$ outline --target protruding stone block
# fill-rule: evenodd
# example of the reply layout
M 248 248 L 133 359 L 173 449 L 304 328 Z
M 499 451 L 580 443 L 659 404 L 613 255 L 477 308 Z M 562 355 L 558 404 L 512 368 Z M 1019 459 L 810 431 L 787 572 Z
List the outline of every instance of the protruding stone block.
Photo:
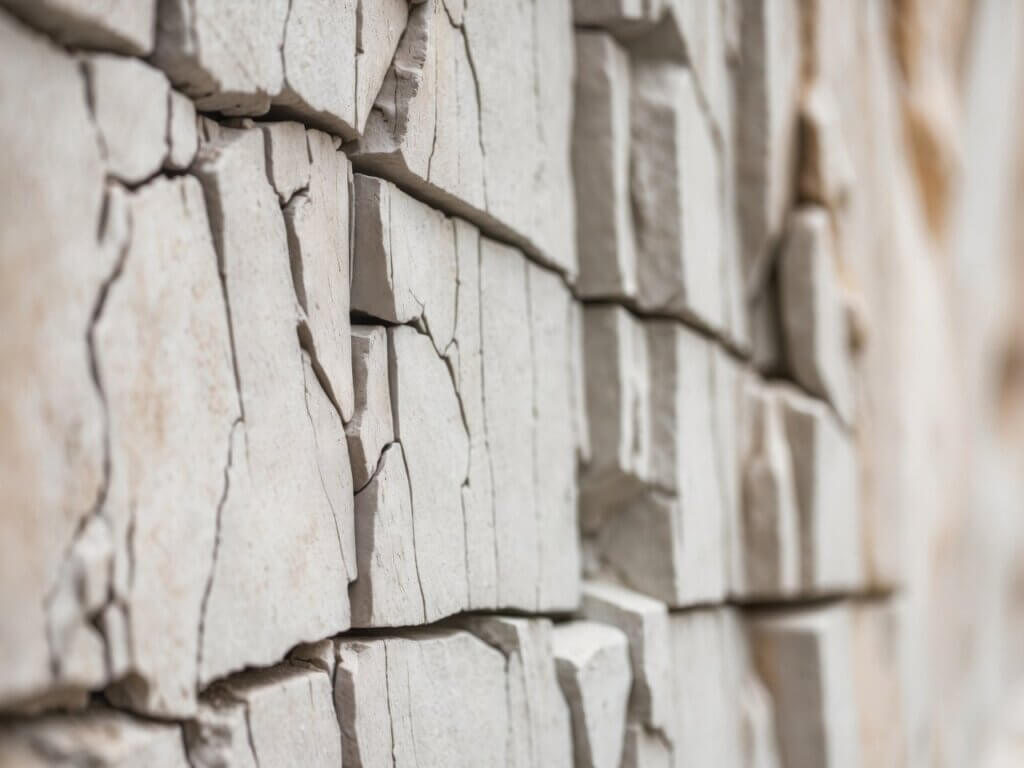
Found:
M 847 424 L 853 419 L 853 396 L 849 338 L 845 310 L 838 278 L 838 257 L 834 244 L 833 224 L 825 208 L 810 206 L 798 209 L 790 215 L 779 263 L 780 308 L 785 336 L 785 347 L 790 368 L 795 379 L 813 394 L 826 398 Z
M 4 0 L 4 4 L 30 23 L 52 35 L 60 42 L 70 46 L 106 50 L 129 55 L 146 56 L 152 51 L 158 0 L 106 0 L 102 4 L 90 0 Z
M 301 123 L 289 121 L 277 122 L 259 123 L 259 127 L 264 133 L 266 151 L 268 175 L 282 205 L 287 203 L 298 192 L 310 186 L 310 147 L 307 141 L 306 129 Z
M 586 297 L 625 299 L 635 297 L 637 288 L 637 271 L 630 192 L 630 65 L 628 53 L 606 32 L 582 30 L 576 33 L 576 64 L 577 68 L 573 144 L 573 168 L 576 185 L 577 243 L 580 256 L 579 292 Z
M 559 681 L 572 715 L 575 768 L 616 768 L 620 764 L 626 724 L 626 713 L 631 681 L 628 642 L 624 633 L 612 626 L 586 621 L 575 621 L 555 626 L 553 644 Z
M 700 106 L 690 70 L 678 65 L 659 61 L 636 60 L 633 67 L 631 111 L 632 125 L 631 187 L 637 243 L 638 303 L 645 310 L 678 315 L 712 329 L 721 329 L 724 319 L 722 300 L 723 222 L 721 173 L 718 156 L 708 122 Z

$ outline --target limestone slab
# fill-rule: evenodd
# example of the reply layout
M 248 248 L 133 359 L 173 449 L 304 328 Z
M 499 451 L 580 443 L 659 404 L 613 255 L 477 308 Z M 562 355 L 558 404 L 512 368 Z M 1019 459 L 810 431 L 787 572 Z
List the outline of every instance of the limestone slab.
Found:
M 574 762 L 577 768 L 616 768 L 621 762 L 626 723 L 627 704 L 632 681 L 626 634 L 612 626 L 590 621 L 574 621 L 556 625 L 552 637 L 559 682 L 570 708 L 573 726 Z
M 108 50 L 129 55 L 145 56 L 152 52 L 157 9 L 156 0 L 65 0 L 4 0 L 4 4 L 30 23 L 52 35 L 61 43 L 72 46 Z
M 206 605 L 200 675 L 201 684 L 246 665 L 271 663 L 300 641 L 330 636 L 349 627 L 348 586 L 350 567 L 346 560 L 346 540 L 352 530 L 352 496 L 339 495 L 334 474 L 346 469 L 322 464 L 332 443 L 336 452 L 345 448 L 341 419 L 324 420 L 325 410 L 311 408 L 308 392 L 320 383 L 308 375 L 297 333 L 299 313 L 289 262 L 286 229 L 278 200 L 265 171 L 263 133 L 256 128 L 241 131 L 225 130 L 219 139 L 202 147 L 195 166 L 205 192 L 227 298 L 243 427 L 236 431 L 228 473 L 228 491 L 220 513 L 219 543 Z
M 783 596 L 798 591 L 800 583 L 800 525 L 796 499 L 795 472 L 783 420 L 782 405 L 776 392 L 751 381 L 746 390 L 746 409 L 750 434 L 746 436 L 743 461 L 743 490 L 742 509 L 736 541 L 740 556 L 740 573 L 735 589 L 746 596 Z
M 243 672 L 217 683 L 211 695 L 207 696 L 189 747 L 189 756 L 198 755 L 210 761 L 195 760 L 201 766 L 231 764 L 229 756 L 245 764 L 251 762 L 254 766 L 273 768 L 299 764 L 320 768 L 336 768 L 342 761 L 341 734 L 333 703 L 332 681 L 324 672 L 283 663 L 273 668 Z M 243 718 L 233 717 L 228 721 L 233 726 L 229 737 L 225 738 L 214 725 L 225 717 L 219 710 L 226 708 L 229 712 L 240 706 Z
M 389 762 L 398 768 L 413 768 L 420 765 L 473 766 L 506 764 L 506 732 L 508 713 L 505 691 L 505 663 L 502 654 L 467 632 L 455 630 L 426 630 L 401 636 L 341 642 L 339 646 L 339 684 L 345 692 L 339 702 L 352 702 L 354 706 L 340 708 L 346 745 L 344 764 L 367 768 Z
M 110 174 L 127 183 L 137 183 L 151 176 L 159 170 L 167 156 L 170 97 L 169 83 L 163 73 L 136 59 L 97 53 L 85 59 L 91 103 Z
M 858 484 L 857 457 L 849 435 L 842 430 L 834 416 L 823 403 L 788 389 L 783 395 L 784 423 L 793 465 L 800 530 L 801 585 L 806 589 L 825 592 L 852 588 L 863 582 L 862 529 Z
M 311 167 L 308 191 L 293 198 L 284 209 L 294 286 L 304 317 L 300 330 L 305 349 L 311 353 L 314 366 L 328 394 L 337 407 L 343 421 L 349 421 L 353 416 L 354 403 L 352 376 L 350 322 L 349 181 L 351 172 L 346 157 L 335 150 L 331 137 L 321 131 L 311 130 L 306 137 Z
M 639 322 L 622 307 L 592 305 L 583 310 L 583 341 L 585 402 L 592 454 L 580 477 L 581 523 L 584 532 L 596 530 L 618 505 L 626 501 L 649 478 L 651 410 L 649 366 L 647 338 Z
M 416 625 L 426 621 L 426 594 L 421 583 L 418 564 L 421 553 L 414 538 L 414 520 L 408 472 L 401 445 L 395 443 L 384 449 L 380 458 L 379 469 L 355 498 L 355 523 L 358 579 L 349 587 L 353 625 L 359 627 Z M 427 567 L 429 560 L 425 542 L 422 556 Z
M 571 338 L 567 320 L 572 298 L 561 277 L 554 272 L 530 263 L 527 267 L 527 287 L 529 298 L 529 317 L 533 372 L 533 452 L 534 502 L 538 523 L 539 544 L 536 609 L 541 612 L 567 611 L 576 608 L 579 602 L 581 564 L 577 518 L 577 451 L 572 419 Z
M 754 657 L 758 671 L 772 698 L 781 764 L 793 768 L 816 766 L 831 768 L 860 765 L 857 711 L 851 704 L 855 696 L 851 655 L 850 618 L 846 607 L 841 604 L 800 609 L 754 617 L 749 621 Z
M 354 415 L 345 427 L 352 467 L 353 482 L 357 491 L 363 488 L 369 481 L 377 468 L 383 451 L 394 439 L 394 429 L 388 373 L 388 350 L 386 329 L 378 326 L 352 325 L 352 369 L 354 385 Z
M 537 604 L 540 561 L 540 533 L 535 498 L 534 432 L 535 428 L 533 358 L 529 321 L 530 303 L 525 260 L 516 249 L 482 238 L 480 264 L 480 291 L 484 413 L 493 485 L 496 552 L 497 558 L 497 603 L 499 607 L 533 610 Z
M 445 361 L 439 357 L 429 337 L 408 326 L 398 326 L 388 330 L 389 373 L 395 438 L 401 444 L 408 475 L 413 527 L 412 538 L 426 621 L 432 621 L 463 609 L 467 604 L 468 586 L 466 579 L 465 534 L 462 507 L 462 488 L 467 476 L 469 443 L 453 381 Z
M 639 724 L 642 730 L 657 732 L 653 738 L 669 746 L 674 741 L 675 719 L 674 693 L 671 684 L 671 668 L 672 660 L 669 613 L 665 604 L 628 589 L 612 584 L 592 581 L 584 584 L 582 611 L 587 619 L 616 627 L 624 633 L 628 639 L 632 676 L 632 691 L 630 699 L 630 720 Z M 648 750 L 641 744 L 632 747 L 638 754 Z M 647 738 L 637 735 L 639 742 Z
M 288 0 L 254 1 L 225 4 L 212 0 L 170 0 L 159 5 L 153 63 L 165 72 L 175 86 L 194 99 L 199 110 L 221 112 L 231 115 L 258 115 L 267 112 L 272 97 L 280 92 L 283 85 L 282 48 L 289 4 Z
M 480 298 L 480 233 L 474 226 L 460 219 L 454 219 L 454 226 L 457 263 L 457 282 L 455 336 L 449 357 L 453 370 L 469 440 L 469 462 L 467 483 L 462 490 L 463 512 L 466 534 L 467 577 L 469 582 L 469 606 L 474 609 L 496 608 L 498 593 L 493 484 L 488 435 L 485 423 L 481 303 Z
M 65 627 L 56 626 L 47 606 L 50 590 L 57 591 L 65 552 L 71 548 L 76 532 L 94 511 L 105 484 L 103 465 L 105 420 L 102 396 L 91 375 L 90 320 L 123 247 L 123 231 L 112 238 L 110 249 L 103 246 L 96 233 L 115 235 L 117 226 L 103 227 L 104 169 L 96 131 L 87 105 L 85 83 L 76 60 L 5 13 L 0 13 L 0 45 L 9 63 L 0 72 L 0 107 L 5 115 L 20 116 L 0 123 L 0 161 L 7 179 L 0 193 L 0 282 L 4 296 L 0 312 L 9 331 L 0 342 L 0 419 L 5 425 L 5 439 L 0 442 L 0 484 L 5 490 L 5 535 L 0 543 L 0 601 L 5 619 L 0 624 L 0 658 L 19 660 L 0 673 L 0 700 L 5 708 L 31 707 L 52 696 L 82 698 L 81 692 L 104 683 L 103 643 L 85 611 L 75 609 Z M 65 628 L 76 644 L 65 646 L 59 639 Z
M 517 768 L 550 766 L 567 767 L 573 764 L 573 740 L 569 708 L 559 686 L 554 653 L 552 624 L 550 619 L 495 616 L 472 616 L 461 619 L 462 625 L 489 645 L 499 650 L 505 659 L 508 709 L 508 765 Z
M 827 211 L 819 206 L 807 206 L 798 209 L 790 215 L 780 256 L 779 271 L 780 305 L 787 357 L 794 378 L 812 393 L 827 399 L 846 423 L 853 419 L 853 396 L 849 336 L 843 299 L 838 276 L 838 265 L 831 220 Z
M 352 307 L 354 311 L 392 323 L 416 323 L 429 333 L 439 354 L 445 354 L 454 334 L 456 304 L 457 270 L 453 221 L 384 180 L 358 174 L 355 178 L 355 214 L 352 289 Z
M 574 177 L 576 182 L 577 246 L 579 250 L 580 271 L 578 286 L 581 296 L 626 299 L 636 296 L 637 274 L 630 192 L 630 56 L 608 33 L 581 29 L 576 34 L 576 81 L 572 152 Z
M 234 379 L 228 323 L 202 191 L 196 179 L 185 177 L 171 181 L 157 179 L 130 196 L 132 231 L 119 277 L 112 283 L 95 330 L 97 371 L 108 405 L 111 477 L 104 512 L 111 521 L 118 554 L 114 567 L 114 595 L 126 607 L 129 679 L 115 694 L 146 714 L 186 717 L 195 711 L 196 662 L 201 609 L 213 555 L 220 503 L 224 495 L 231 434 L 240 412 Z
M 631 187 L 637 243 L 638 304 L 645 309 L 692 319 L 709 328 L 720 329 L 724 322 L 721 282 L 723 253 L 721 169 L 709 125 L 699 104 L 691 72 L 675 63 L 641 60 L 635 62 L 632 70 L 631 129 L 632 144 Z

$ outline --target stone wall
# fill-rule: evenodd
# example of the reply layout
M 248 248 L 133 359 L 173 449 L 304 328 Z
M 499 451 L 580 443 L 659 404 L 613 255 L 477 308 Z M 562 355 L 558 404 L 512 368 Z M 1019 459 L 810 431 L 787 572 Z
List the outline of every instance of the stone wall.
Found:
M 1024 619 L 1024 140 L 1024 4 L 1010 0 L 508 0 L 0 0 L 0 522 L 0 766 L 393 766 L 867 768 L 1017 764 Z

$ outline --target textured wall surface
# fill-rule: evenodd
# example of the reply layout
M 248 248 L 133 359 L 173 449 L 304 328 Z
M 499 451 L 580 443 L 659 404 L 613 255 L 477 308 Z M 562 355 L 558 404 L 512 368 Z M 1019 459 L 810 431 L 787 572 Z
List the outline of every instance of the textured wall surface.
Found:
M 1024 763 L 1024 2 L 1001 0 L 0 0 L 0 766 L 623 768 L 998 768 Z

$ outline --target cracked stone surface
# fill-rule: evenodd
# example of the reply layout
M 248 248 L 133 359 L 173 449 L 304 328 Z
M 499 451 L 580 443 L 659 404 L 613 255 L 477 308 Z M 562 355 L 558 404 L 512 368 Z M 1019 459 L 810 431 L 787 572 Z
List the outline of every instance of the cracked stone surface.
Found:
M 183 717 L 194 713 L 199 639 L 197 635 L 217 529 L 219 504 L 225 492 L 225 462 L 233 429 L 240 412 L 234 380 L 228 323 L 202 191 L 196 179 L 185 177 L 177 180 L 155 180 L 129 197 L 131 236 L 94 331 L 98 378 L 107 401 L 110 453 L 110 483 L 101 513 L 109 521 L 117 555 L 112 565 L 112 598 L 124 612 L 127 658 L 113 660 L 119 674 L 128 675 L 115 697 L 148 714 Z
M 595 622 L 573 621 L 556 626 L 553 635 L 553 645 L 559 682 L 571 712 L 574 748 L 574 763 L 577 768 L 614 768 L 620 764 L 631 677 L 627 638 L 621 630 Z
M 349 471 L 347 466 L 322 466 L 319 446 L 334 439 L 336 451 L 346 449 L 340 417 L 323 422 L 331 412 L 309 406 L 310 388 L 317 395 L 317 377 L 307 377 L 298 333 L 300 308 L 292 282 L 284 217 L 265 173 L 263 133 L 256 129 L 224 132 L 220 139 L 201 148 L 196 166 L 210 209 L 233 341 L 235 373 L 243 422 L 233 441 L 226 496 L 221 509 L 217 550 L 205 613 L 199 675 L 201 684 L 248 664 L 273 662 L 295 643 L 334 634 L 349 627 L 347 540 L 353 531 L 351 494 L 336 500 L 326 478 Z M 303 569 L 302 589 L 294 590 L 297 569 Z M 264 585 L 258 592 L 246 587 L 254 582 Z M 304 567 L 309 561 L 319 564 L 314 570 Z
M 190 165 L 198 149 L 198 138 L 196 110 L 192 101 L 179 92 L 173 90 L 169 91 L 169 111 L 167 135 L 168 150 L 164 163 L 165 168 L 172 170 L 184 170 Z
M 352 360 L 352 375 L 354 383 L 354 416 L 345 425 L 354 486 L 358 490 L 363 489 L 371 479 L 377 468 L 385 448 L 395 440 L 388 370 L 388 345 L 386 328 L 377 326 L 353 325 L 351 336 Z

